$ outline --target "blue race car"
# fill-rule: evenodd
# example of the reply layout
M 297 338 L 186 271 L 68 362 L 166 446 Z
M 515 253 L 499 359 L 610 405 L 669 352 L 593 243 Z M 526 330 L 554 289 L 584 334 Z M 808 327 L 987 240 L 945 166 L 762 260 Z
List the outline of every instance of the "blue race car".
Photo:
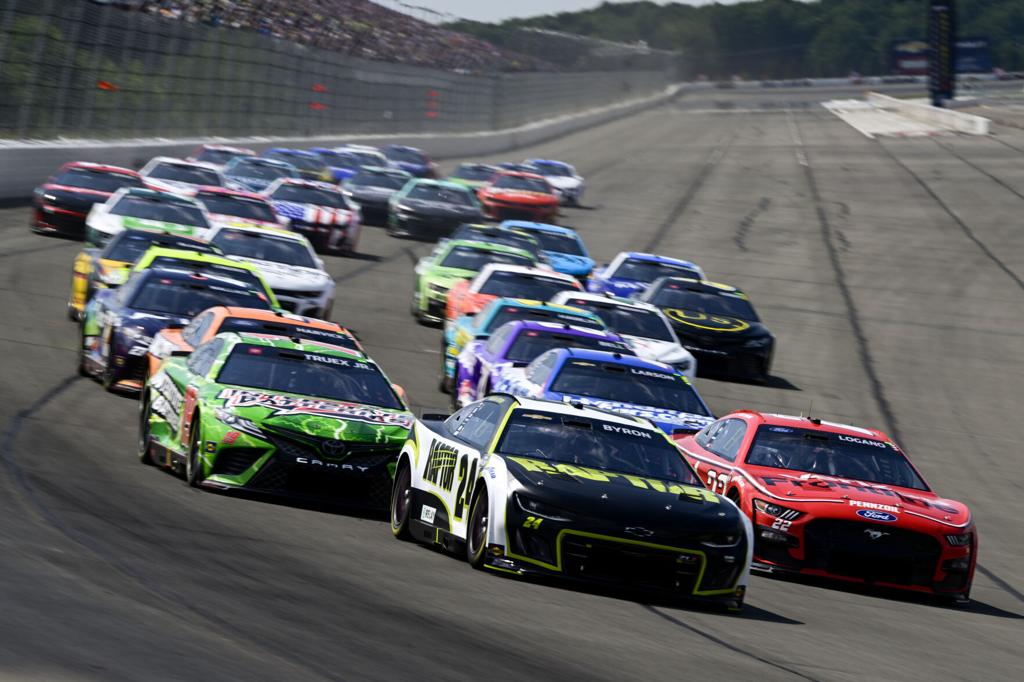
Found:
M 231 306 L 272 310 L 266 294 L 254 289 L 252 283 L 206 270 L 201 274 L 184 267 L 162 267 L 135 272 L 119 289 L 100 289 L 87 304 L 83 318 L 79 360 L 79 373 L 84 376 L 97 376 L 108 391 L 123 388 L 140 389 L 145 378 L 148 365 L 146 355 L 155 333 L 170 326 L 184 326 L 199 312 L 214 306 Z
M 421 149 L 400 145 L 388 145 L 380 149 L 393 167 L 403 170 L 418 178 L 437 179 L 437 167 Z
M 555 271 L 573 276 L 585 283 L 596 264 L 588 253 L 583 241 L 573 229 L 549 224 L 507 219 L 500 224 L 501 228 L 529 234 L 539 242 L 547 262 Z
M 353 153 L 337 151 L 328 148 L 316 147 L 309 150 L 321 158 L 320 159 L 330 168 L 334 182 L 341 182 L 353 176 L 358 173 L 362 166 L 360 159 Z
M 244 191 L 261 192 L 281 178 L 299 178 L 300 174 L 294 165 L 283 161 L 271 159 L 250 157 L 240 157 L 230 161 L 223 172 L 230 188 Z
M 489 386 L 491 391 L 525 397 L 581 404 L 620 414 L 648 419 L 670 436 L 697 432 L 715 420 L 711 411 L 686 377 L 666 364 L 606 351 L 577 348 L 555 348 L 539 356 L 520 372 L 505 372 Z
M 579 308 L 525 299 L 499 298 L 489 302 L 477 315 L 464 315 L 445 325 L 442 341 L 442 375 L 440 390 L 445 393 L 451 393 L 454 384 L 457 358 L 464 348 L 471 343 L 483 344 L 490 336 L 493 331 L 510 321 L 527 320 L 555 322 L 599 330 L 607 329 L 606 325 L 596 314 Z
M 301 178 L 309 180 L 328 182 L 334 182 L 334 175 L 326 163 L 315 153 L 301 149 L 281 148 L 272 148 L 264 153 L 262 157 L 282 161 L 292 165 L 296 168 Z
M 626 298 L 640 296 L 652 282 L 663 276 L 672 276 L 689 277 L 700 280 L 706 279 L 703 270 L 694 262 L 652 254 L 636 252 L 620 252 L 610 263 L 594 270 L 587 284 L 587 291 L 594 293 L 604 293 Z

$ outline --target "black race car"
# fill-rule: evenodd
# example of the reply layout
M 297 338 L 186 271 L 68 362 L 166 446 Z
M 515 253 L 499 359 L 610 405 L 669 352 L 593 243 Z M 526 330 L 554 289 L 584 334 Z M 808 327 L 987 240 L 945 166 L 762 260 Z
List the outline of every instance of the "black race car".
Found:
M 483 211 L 475 195 L 470 189 L 450 182 L 422 179 L 409 180 L 402 190 L 392 196 L 389 202 L 388 232 L 391 236 L 427 239 L 431 240 L 449 235 L 459 224 L 484 220 Z
M 143 183 L 138 173 L 131 169 L 85 162 L 73 162 L 62 165 L 56 172 L 34 191 L 32 201 L 33 208 L 30 226 L 31 231 L 44 234 L 58 234 L 79 237 L 84 235 L 86 218 L 94 204 L 106 202 L 121 187 L 142 187 Z
M 344 194 L 361 208 L 364 223 L 384 224 L 387 220 L 390 198 L 403 188 L 412 177 L 408 172 L 397 169 L 373 167 L 363 167 L 353 176 L 343 181 L 342 186 Z
M 669 319 L 681 343 L 698 359 L 698 374 L 703 375 L 727 375 L 763 382 L 769 378 L 775 338 L 762 323 L 746 295 L 737 288 L 727 285 L 682 277 L 663 277 L 654 281 L 639 299 L 659 307 Z

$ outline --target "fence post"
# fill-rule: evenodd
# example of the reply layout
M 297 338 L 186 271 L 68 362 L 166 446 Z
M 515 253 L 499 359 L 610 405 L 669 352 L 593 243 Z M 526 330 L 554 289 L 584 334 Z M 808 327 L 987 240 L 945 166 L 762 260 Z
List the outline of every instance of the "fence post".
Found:
M 19 108 L 18 121 L 16 128 L 18 138 L 24 138 L 27 132 L 35 101 L 36 93 L 38 89 L 37 76 L 45 44 L 47 40 L 47 29 L 51 18 L 52 0 L 46 0 L 44 14 L 46 18 L 40 31 L 37 33 L 32 56 L 26 81 L 30 85 L 26 90 L 26 97 Z

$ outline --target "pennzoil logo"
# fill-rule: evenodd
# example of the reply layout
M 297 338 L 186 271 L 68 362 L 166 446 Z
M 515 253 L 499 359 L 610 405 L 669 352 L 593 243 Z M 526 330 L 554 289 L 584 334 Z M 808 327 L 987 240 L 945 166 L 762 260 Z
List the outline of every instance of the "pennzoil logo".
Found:
M 723 332 L 739 332 L 751 328 L 749 323 L 739 319 L 679 309 L 663 309 L 664 314 L 675 322 L 701 329 Z
M 455 448 L 437 440 L 433 440 L 430 446 L 424 472 L 424 478 L 447 491 L 451 491 L 453 485 L 458 452 Z

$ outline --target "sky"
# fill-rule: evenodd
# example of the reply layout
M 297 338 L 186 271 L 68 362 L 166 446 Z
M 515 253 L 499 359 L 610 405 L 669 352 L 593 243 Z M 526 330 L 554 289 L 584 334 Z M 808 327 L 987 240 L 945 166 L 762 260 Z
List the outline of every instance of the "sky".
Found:
M 514 17 L 524 17 L 585 9 L 598 6 L 603 0 L 400 0 L 408 5 L 418 5 L 439 12 L 452 14 L 464 18 L 487 22 L 492 22 Z M 686 0 L 686 4 L 696 5 L 707 4 L 715 0 Z M 378 0 L 382 5 L 393 5 L 395 0 Z M 722 3 L 730 3 L 738 0 L 717 0 Z M 654 0 L 660 4 L 667 4 L 667 0 Z

